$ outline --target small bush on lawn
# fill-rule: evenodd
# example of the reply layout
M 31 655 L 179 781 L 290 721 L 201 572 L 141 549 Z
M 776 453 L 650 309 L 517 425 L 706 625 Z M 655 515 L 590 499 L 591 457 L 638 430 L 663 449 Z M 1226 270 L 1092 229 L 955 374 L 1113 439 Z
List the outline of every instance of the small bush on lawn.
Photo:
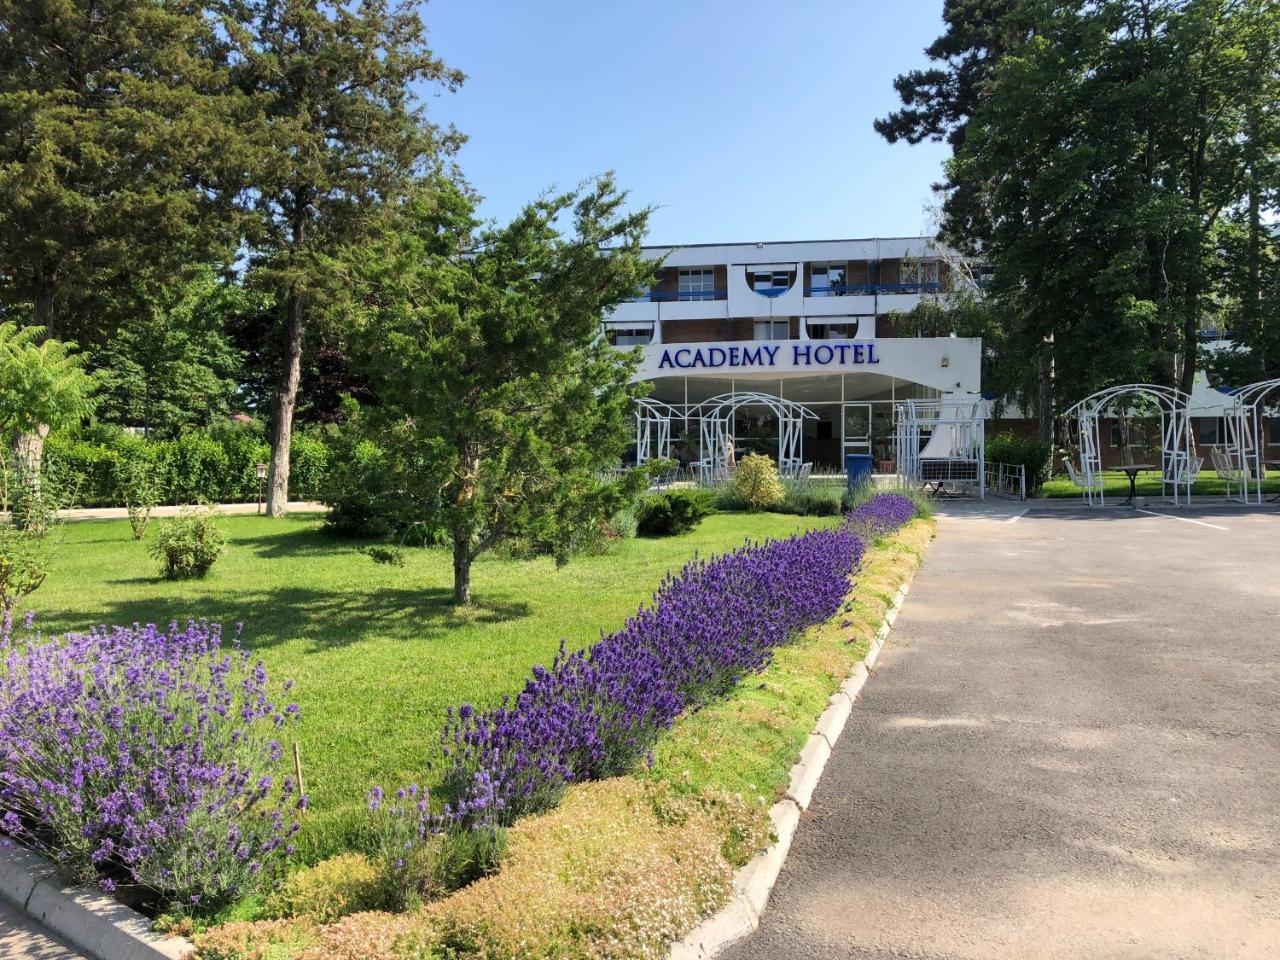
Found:
M 193 623 L 164 632 L 153 626 L 105 629 L 58 638 L 14 635 L 7 617 L 0 635 L 0 829 L 49 855 L 76 881 L 94 882 L 148 909 L 208 913 L 258 886 L 296 829 L 289 814 L 302 803 L 290 778 L 277 779 L 282 751 L 278 731 L 297 717 L 297 707 L 276 702 L 263 666 L 235 644 L 224 644 L 218 626 Z
M 748 505 L 751 510 L 769 509 L 781 503 L 787 494 L 780 480 L 776 463 L 769 457 L 762 454 L 748 454 L 742 460 L 733 476 L 732 483 L 733 489 Z
M 320 923 L 331 923 L 352 913 L 388 908 L 387 889 L 382 872 L 378 866 L 360 854 L 349 853 L 338 856 L 293 873 L 267 898 L 265 912 L 268 917 L 279 918 L 301 917 Z
M 1024 466 L 1027 497 L 1034 497 L 1039 495 L 1050 474 L 1052 466 L 1052 443 L 1034 438 L 1022 437 L 1010 432 L 1003 432 L 987 438 L 985 444 L 985 456 L 988 463 L 1002 463 Z
M 117 464 L 117 486 L 126 509 L 134 540 L 143 540 L 150 521 L 152 512 L 159 502 L 160 494 L 154 468 L 150 462 L 141 458 L 121 460 Z
M 841 513 L 843 488 L 840 484 L 806 481 L 788 480 L 783 483 L 786 492 L 783 501 L 773 508 L 776 512 L 805 516 L 835 516 Z
M 642 536 L 671 536 L 689 532 L 714 511 L 711 494 L 700 489 L 682 489 L 663 492 L 642 498 L 637 505 L 637 533 Z
M 170 579 L 204 578 L 225 549 L 226 537 L 216 522 L 216 515 L 211 507 L 186 507 L 176 517 L 161 523 L 156 537 L 148 551 L 162 563 L 164 576 Z

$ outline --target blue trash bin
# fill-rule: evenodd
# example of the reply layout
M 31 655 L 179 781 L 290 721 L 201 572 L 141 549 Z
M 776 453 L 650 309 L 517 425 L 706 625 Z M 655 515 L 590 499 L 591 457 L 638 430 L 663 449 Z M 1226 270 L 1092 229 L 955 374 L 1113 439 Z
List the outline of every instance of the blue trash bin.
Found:
M 848 488 L 852 490 L 857 487 L 870 482 L 873 466 L 873 460 L 871 454 L 847 454 L 845 458 L 846 462 L 846 471 Z

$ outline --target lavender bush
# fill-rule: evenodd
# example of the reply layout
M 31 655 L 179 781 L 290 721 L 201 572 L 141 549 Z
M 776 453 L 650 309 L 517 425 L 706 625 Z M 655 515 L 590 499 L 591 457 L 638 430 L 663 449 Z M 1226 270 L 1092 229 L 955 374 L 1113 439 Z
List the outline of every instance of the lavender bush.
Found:
M 912 519 L 916 512 L 916 503 L 909 497 L 896 493 L 882 493 L 871 497 L 851 510 L 846 515 L 846 523 L 853 530 L 869 539 L 873 539 L 886 535 Z
M 282 749 L 277 733 L 297 717 L 297 707 L 275 702 L 264 667 L 234 642 L 224 643 L 218 625 L 114 628 L 50 639 L 28 630 L 16 637 L 7 615 L 0 630 L 0 830 L 51 855 L 76 880 L 95 883 L 152 909 L 213 910 L 256 885 L 271 862 L 289 850 L 288 839 L 297 829 L 294 812 L 305 804 L 291 779 L 276 777 Z
M 466 705 L 450 716 L 443 738 L 450 765 L 445 786 L 452 799 L 444 817 L 467 823 L 510 823 L 516 817 L 553 806 L 566 784 L 623 773 L 650 749 L 656 737 L 686 708 L 727 691 L 745 675 L 762 667 L 774 649 L 802 628 L 829 618 L 840 608 L 864 541 L 846 526 L 743 548 L 709 560 L 696 560 L 663 582 L 652 600 L 619 630 L 579 653 L 561 652 L 549 668 L 538 667 L 520 695 L 483 714 Z

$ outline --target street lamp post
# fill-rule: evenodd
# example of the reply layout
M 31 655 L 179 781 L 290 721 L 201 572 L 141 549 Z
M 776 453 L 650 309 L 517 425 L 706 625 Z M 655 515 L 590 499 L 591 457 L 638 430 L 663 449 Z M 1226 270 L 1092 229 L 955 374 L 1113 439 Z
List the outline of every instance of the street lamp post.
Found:
M 257 511 L 260 515 L 262 511 L 263 495 L 263 484 L 267 474 L 267 463 L 257 463 L 255 468 L 258 482 L 258 498 Z

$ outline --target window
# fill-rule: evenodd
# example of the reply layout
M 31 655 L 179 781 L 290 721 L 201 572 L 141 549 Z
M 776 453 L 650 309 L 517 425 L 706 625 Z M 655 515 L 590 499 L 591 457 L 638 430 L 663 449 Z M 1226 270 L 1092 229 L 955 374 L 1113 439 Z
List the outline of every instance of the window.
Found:
M 1267 428 L 1266 433 L 1268 445 L 1275 446 L 1280 446 L 1280 416 L 1272 416 L 1267 421 Z
M 847 263 L 829 263 L 827 264 L 812 264 L 811 269 L 811 281 L 809 295 L 815 297 L 822 297 L 843 296 L 847 294 Z
M 794 271 L 783 270 L 748 268 L 748 277 L 750 285 L 756 293 L 766 296 L 777 296 L 785 292 L 791 287 L 794 277 Z
M 782 320 L 756 320 L 754 327 L 754 340 L 790 340 L 790 320 Z
M 901 265 L 901 284 L 905 287 L 914 287 L 926 289 L 935 289 L 939 282 L 939 261 L 935 259 L 927 260 L 904 260 Z
M 606 331 L 606 339 L 610 344 L 621 347 L 647 345 L 652 342 L 652 329 L 647 327 L 639 328 L 631 328 L 609 327 Z
M 682 301 L 710 299 L 714 299 L 714 268 L 694 268 L 680 269 L 678 273 L 678 299 Z
M 856 337 L 859 326 L 859 320 L 841 318 L 819 323 L 810 321 L 807 326 L 810 339 L 825 340 L 852 339 Z
M 1196 444 L 1202 446 L 1221 445 L 1224 432 L 1221 418 L 1194 418 L 1196 434 Z

